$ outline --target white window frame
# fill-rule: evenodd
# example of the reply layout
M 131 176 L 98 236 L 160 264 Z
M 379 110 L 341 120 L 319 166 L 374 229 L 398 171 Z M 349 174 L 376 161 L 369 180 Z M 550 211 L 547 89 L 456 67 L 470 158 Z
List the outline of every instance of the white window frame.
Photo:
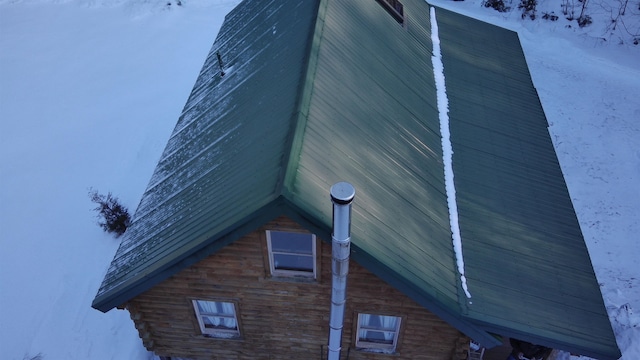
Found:
M 398 316 L 364 313 L 358 313 L 357 318 L 356 341 L 356 348 L 367 351 L 387 353 L 394 353 L 397 347 L 400 329 L 402 321 L 402 317 Z M 379 328 L 372 327 L 362 324 L 362 315 L 395 317 L 397 320 L 395 328 L 392 330 L 379 327 Z M 390 332 L 394 333 L 391 344 L 386 344 L 368 341 L 360 338 L 360 330 L 366 330 Z
M 316 242 L 316 235 L 302 232 L 274 230 L 266 230 L 266 235 L 268 252 L 270 271 L 273 277 L 299 277 L 315 279 L 317 278 L 317 265 Z M 282 254 L 285 255 L 302 255 L 297 253 L 279 252 L 274 252 L 272 249 L 272 232 L 293 233 L 307 235 L 311 237 L 312 245 L 311 243 L 312 254 L 305 254 L 302 256 L 308 256 L 313 258 L 313 267 L 312 271 L 287 270 L 283 269 L 279 269 L 275 267 L 274 255 Z
M 221 301 L 197 299 L 193 299 L 192 303 L 199 326 L 202 334 L 207 336 L 219 338 L 236 338 L 240 336 L 239 325 L 237 317 L 237 308 L 235 303 L 230 301 Z M 233 308 L 233 314 L 217 313 L 207 313 L 201 312 L 198 303 L 199 302 L 231 305 Z M 211 317 L 223 319 L 233 319 L 235 323 L 235 329 L 215 328 L 216 329 L 207 328 L 205 324 L 204 317 Z

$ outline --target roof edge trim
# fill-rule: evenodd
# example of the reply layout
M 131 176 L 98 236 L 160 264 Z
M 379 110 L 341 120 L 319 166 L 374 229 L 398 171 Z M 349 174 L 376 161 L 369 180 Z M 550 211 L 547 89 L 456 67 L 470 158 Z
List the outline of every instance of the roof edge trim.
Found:
M 289 204 L 281 195 L 249 215 L 237 221 L 223 230 L 214 234 L 197 246 L 190 249 L 182 255 L 168 261 L 163 265 L 148 273 L 139 275 L 107 292 L 95 297 L 91 306 L 96 309 L 105 313 L 114 308 L 123 305 L 128 301 L 153 287 L 173 275 L 215 253 L 219 250 L 266 223 L 274 219 L 281 214 L 290 213 L 286 208 Z
M 325 22 L 326 11 L 328 4 L 328 0 L 321 0 L 318 2 L 313 29 L 310 30 L 305 68 L 300 80 L 297 103 L 292 118 L 292 128 L 290 133 L 288 158 L 284 160 L 283 173 L 281 179 L 281 184 L 278 193 L 283 193 L 282 188 L 292 183 L 295 176 L 295 168 L 297 167 L 308 116 L 308 111 L 311 101 L 318 60 L 318 55 Z
M 601 346 L 599 349 L 582 347 L 548 337 L 532 337 L 531 334 L 522 332 L 517 332 L 512 329 L 500 327 L 478 320 L 472 320 L 476 325 L 492 333 L 500 334 L 506 337 L 512 337 L 533 343 L 539 344 L 548 347 L 586 356 L 601 360 L 618 360 L 622 355 L 615 339 L 611 339 L 615 342 L 615 350 L 609 347 L 608 351 Z
M 352 243 L 352 248 L 351 255 L 353 260 L 370 271 L 375 275 L 389 284 L 460 331 L 471 338 L 480 343 L 487 348 L 503 345 L 493 334 L 478 326 L 465 318 L 461 317 L 457 309 L 458 305 L 456 302 L 452 303 L 453 308 L 448 308 L 440 301 L 425 293 L 405 284 L 395 274 L 395 272 L 388 268 L 364 251 Z

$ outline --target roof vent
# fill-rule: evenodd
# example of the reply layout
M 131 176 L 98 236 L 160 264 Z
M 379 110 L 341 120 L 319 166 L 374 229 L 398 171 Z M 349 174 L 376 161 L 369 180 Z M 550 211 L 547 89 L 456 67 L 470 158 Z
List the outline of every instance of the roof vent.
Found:
M 218 60 L 218 64 L 220 68 L 220 75 L 222 78 L 225 74 L 224 70 L 224 66 L 222 58 L 220 52 L 216 52 L 217 60 Z

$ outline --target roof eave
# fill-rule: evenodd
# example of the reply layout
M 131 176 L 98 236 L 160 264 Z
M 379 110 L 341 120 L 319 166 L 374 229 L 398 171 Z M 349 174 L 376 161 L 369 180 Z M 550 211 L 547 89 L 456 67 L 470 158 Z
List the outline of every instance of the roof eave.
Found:
M 352 257 L 356 262 L 364 267 L 386 282 L 390 284 L 428 310 L 463 333 L 476 341 L 480 342 L 485 348 L 491 348 L 503 344 L 496 336 L 461 316 L 459 309 L 454 308 L 459 304 L 452 304 L 452 307 L 448 307 L 440 301 L 434 298 L 424 291 L 417 289 L 404 281 L 392 271 L 386 267 L 377 260 L 357 247 L 357 245 L 352 244 Z
M 183 253 L 146 272 L 134 277 L 130 280 L 119 285 L 95 297 L 92 303 L 92 307 L 100 311 L 105 312 L 122 305 L 144 292 L 150 289 L 171 276 L 209 256 L 278 216 L 282 214 L 288 214 L 292 211 L 286 208 L 291 204 L 281 196 L 277 196 L 272 201 L 229 226 L 222 231 L 212 234 L 198 245 L 191 247 Z
M 601 360 L 617 360 L 622 356 L 615 339 L 612 339 L 610 344 L 597 347 L 590 347 L 578 345 L 564 341 L 560 341 L 555 338 L 540 336 L 533 336 L 529 333 L 520 332 L 510 328 L 498 327 L 492 324 L 477 321 L 473 321 L 476 325 L 488 332 L 499 334 L 506 337 L 518 339 L 552 348 L 586 356 Z

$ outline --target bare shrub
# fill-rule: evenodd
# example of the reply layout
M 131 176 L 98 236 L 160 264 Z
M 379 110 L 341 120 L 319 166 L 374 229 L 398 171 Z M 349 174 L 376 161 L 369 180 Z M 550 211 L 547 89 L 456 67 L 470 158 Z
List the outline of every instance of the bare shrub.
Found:
M 518 10 L 519 9 L 522 11 L 521 18 L 524 19 L 528 16 L 531 20 L 535 20 L 536 16 L 536 12 L 537 0 L 520 0 L 520 2 L 518 6 Z
M 112 233 L 117 237 L 121 236 L 125 232 L 131 221 L 131 218 L 127 208 L 121 204 L 118 199 L 109 192 L 107 195 L 99 194 L 96 190 L 90 189 L 89 194 L 90 200 L 98 205 L 93 209 L 98 212 L 99 225 L 105 232 Z
M 484 0 L 482 3 L 483 6 L 489 8 L 493 8 L 493 9 L 498 11 L 499 12 L 506 12 L 510 10 L 510 7 L 505 4 L 503 0 Z

